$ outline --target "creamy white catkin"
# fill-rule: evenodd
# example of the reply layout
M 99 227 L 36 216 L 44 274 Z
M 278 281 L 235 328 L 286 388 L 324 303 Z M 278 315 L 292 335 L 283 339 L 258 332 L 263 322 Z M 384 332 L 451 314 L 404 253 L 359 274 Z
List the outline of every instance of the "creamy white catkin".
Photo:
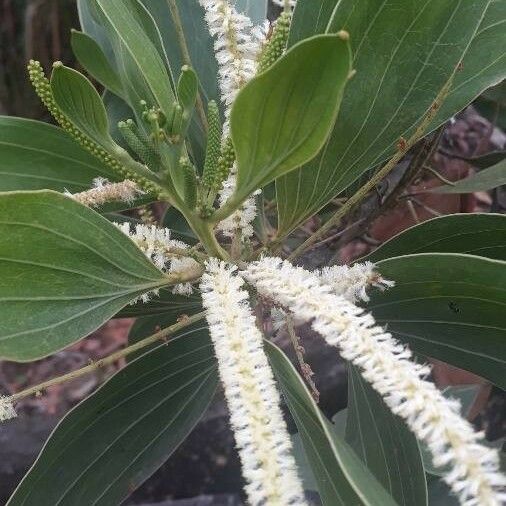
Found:
M 324 284 L 319 276 L 278 258 L 266 258 L 251 264 L 241 273 L 258 291 L 291 311 L 299 320 L 310 321 L 314 330 L 322 335 L 329 344 L 337 347 L 343 357 L 357 366 L 364 377 L 383 398 L 392 411 L 403 418 L 417 437 L 425 442 L 432 453 L 434 464 L 439 467 L 449 466 L 444 478 L 464 506 L 501 506 L 506 499 L 504 491 L 506 480 L 500 472 L 497 452 L 478 442 L 483 434 L 476 433 L 470 424 L 459 415 L 459 402 L 446 399 L 434 384 L 424 379 L 430 371 L 429 367 L 417 364 L 411 360 L 411 352 L 374 322 L 374 318 L 341 296 L 334 294 L 334 288 Z
M 236 273 L 236 268 L 214 259 L 209 261 L 200 286 L 207 319 L 218 362 L 219 371 L 230 413 L 230 418 L 242 466 L 242 472 L 247 484 L 245 488 L 249 503 L 253 506 L 297 506 L 306 504 L 302 488 L 291 451 L 291 442 L 280 407 L 280 396 L 274 381 L 273 374 L 263 349 L 262 336 L 256 325 L 248 301 L 248 294 L 243 287 L 244 282 Z

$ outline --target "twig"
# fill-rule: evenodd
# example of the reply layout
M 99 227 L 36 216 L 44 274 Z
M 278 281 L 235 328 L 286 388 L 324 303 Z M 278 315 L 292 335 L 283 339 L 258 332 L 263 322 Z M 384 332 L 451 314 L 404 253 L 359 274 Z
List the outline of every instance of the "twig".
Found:
M 10 401 L 14 402 L 38 393 L 47 388 L 56 385 L 69 381 L 90 373 L 114 362 L 159 341 L 200 320 L 206 315 L 202 312 L 184 319 L 184 320 L 162 330 L 122 350 L 120 350 L 106 357 L 96 361 L 84 367 L 63 375 L 44 382 L 14 394 L 9 397 Z
M 424 165 L 424 169 L 430 172 L 438 179 L 445 184 L 453 186 L 455 186 L 455 183 L 447 179 L 438 172 L 438 171 L 427 165 Z
M 295 329 L 292 317 L 287 314 L 286 321 L 286 326 L 302 373 L 310 389 L 312 396 L 317 404 L 319 401 L 320 394 L 312 378 L 314 374 L 309 364 L 305 360 L 304 356 L 305 350 L 300 343 L 300 339 L 297 335 Z

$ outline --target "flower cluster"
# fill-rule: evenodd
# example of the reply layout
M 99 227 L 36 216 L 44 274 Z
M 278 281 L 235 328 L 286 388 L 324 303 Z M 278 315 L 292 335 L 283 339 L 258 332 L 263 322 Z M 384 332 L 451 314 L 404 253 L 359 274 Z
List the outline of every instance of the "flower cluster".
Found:
M 268 22 L 260 27 L 254 27 L 250 19 L 236 10 L 227 0 L 200 0 L 200 4 L 204 7 L 210 34 L 215 38 L 215 50 L 219 68 L 220 84 L 222 100 L 225 105 L 225 123 L 223 127 L 223 136 L 225 141 L 229 135 L 229 122 L 231 107 L 239 90 L 254 76 L 257 70 L 257 61 L 266 40 Z M 254 197 L 250 197 L 241 207 L 219 225 L 218 229 L 228 237 L 234 236 L 236 232 L 240 232 L 242 238 L 250 237 L 253 233 L 252 223 L 256 215 L 256 205 Z M 219 197 L 220 206 L 224 204 L 233 192 L 236 186 L 235 163 L 233 167 L 227 167 L 231 172 L 223 184 Z
M 254 233 L 254 229 L 252 224 L 256 216 L 256 203 L 255 196 L 262 192 L 258 189 L 251 197 L 247 198 L 237 210 L 224 220 L 217 224 L 217 229 L 226 237 L 233 237 L 236 233 L 240 233 L 242 239 L 251 237 Z M 232 171 L 228 178 L 224 181 L 222 189 L 219 195 L 219 201 L 220 205 L 224 205 L 229 198 L 234 192 L 236 185 L 236 165 L 234 164 Z
M 106 178 L 98 177 L 93 180 L 93 188 L 83 192 L 72 194 L 66 191 L 65 194 L 80 203 L 89 207 L 97 207 L 108 202 L 119 201 L 126 202 L 131 204 L 137 195 L 145 192 L 139 189 L 136 183 L 130 180 L 125 180 L 118 183 L 110 183 Z
M 371 262 L 367 262 L 361 263 L 357 263 L 351 266 L 332 266 L 321 269 L 318 273 L 322 283 L 331 287 L 336 295 L 340 295 L 350 302 L 355 303 L 362 301 L 366 302 L 370 300 L 366 292 L 367 289 L 372 286 L 382 289 L 391 287 L 395 285 L 395 282 L 383 279 L 379 273 L 375 269 L 375 265 Z
M 17 416 L 16 412 L 12 403 L 9 397 L 0 396 L 0 422 L 14 418 Z
M 207 319 L 218 362 L 220 374 L 230 412 L 231 421 L 242 464 L 243 474 L 247 482 L 246 491 L 251 506 L 270 505 L 294 506 L 306 504 L 301 484 L 297 475 L 295 462 L 291 454 L 291 443 L 280 407 L 280 397 L 275 385 L 274 378 L 263 349 L 262 337 L 247 302 L 248 294 L 242 287 L 244 282 L 239 276 L 234 275 L 236 268 L 212 258 L 207 265 L 207 271 L 202 278 L 201 288 L 204 307 L 207 311 Z
M 204 7 L 206 20 L 208 24 L 210 33 L 215 39 L 214 47 L 219 68 L 220 85 L 222 100 L 226 107 L 226 117 L 228 121 L 231 106 L 238 92 L 256 73 L 256 60 L 261 48 L 261 31 L 254 29 L 251 20 L 246 16 L 240 13 L 226 0 L 200 0 L 200 4 Z M 229 129 L 225 128 L 225 135 Z
M 341 296 L 333 294 L 333 287 L 323 284 L 320 278 L 316 275 L 276 258 L 265 258 L 248 266 L 243 275 L 263 295 L 268 296 L 293 312 L 300 319 L 312 322 L 313 329 L 322 335 L 329 344 L 339 348 L 342 356 L 357 366 L 364 377 L 382 397 L 393 413 L 401 416 L 419 439 L 425 441 L 433 456 L 434 464 L 439 467 L 449 466 L 450 470 L 445 475 L 445 480 L 466 506 L 499 506 L 506 497 L 499 491 L 506 483 L 498 470 L 498 457 L 496 452 L 479 443 L 480 434 L 475 433 L 471 425 L 459 415 L 459 402 L 446 399 L 434 384 L 424 379 L 430 371 L 429 367 L 415 363 L 411 360 L 411 352 L 375 323 L 374 318 Z
M 159 228 L 153 225 L 136 224 L 132 229 L 129 222 L 123 223 L 114 223 L 118 228 L 132 239 L 136 244 L 153 263 L 159 269 L 172 274 L 181 273 L 198 272 L 200 268 L 199 264 L 192 258 L 188 256 L 188 245 L 181 241 L 170 239 L 170 230 L 166 228 Z M 188 282 L 176 284 L 173 288 L 172 293 L 182 295 L 189 295 L 193 293 L 193 286 Z M 141 301 L 146 302 L 149 300 L 152 293 L 157 294 L 157 290 L 141 295 Z

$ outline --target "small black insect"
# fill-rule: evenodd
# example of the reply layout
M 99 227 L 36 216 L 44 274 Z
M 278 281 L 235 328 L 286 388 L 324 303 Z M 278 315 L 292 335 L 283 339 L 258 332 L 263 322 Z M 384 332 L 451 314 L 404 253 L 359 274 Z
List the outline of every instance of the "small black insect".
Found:
M 456 314 L 460 313 L 461 311 L 460 309 L 455 302 L 451 301 L 448 304 L 449 309 L 455 313 Z

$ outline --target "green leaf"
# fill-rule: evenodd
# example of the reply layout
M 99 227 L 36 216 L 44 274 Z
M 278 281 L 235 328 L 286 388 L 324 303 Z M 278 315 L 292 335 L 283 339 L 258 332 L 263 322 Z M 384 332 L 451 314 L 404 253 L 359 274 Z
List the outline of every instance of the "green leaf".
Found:
M 193 296 L 184 301 L 181 296 L 174 295 L 167 291 L 162 297 L 164 304 L 161 303 L 157 306 L 151 303 L 145 304 L 147 312 L 142 313 L 143 307 L 137 306 L 137 314 L 131 313 L 134 317 L 140 315 L 136 320 L 130 329 L 128 336 L 128 343 L 133 344 L 145 338 L 150 336 L 162 328 L 165 328 L 176 323 L 183 314 L 192 315 L 202 310 L 201 300 L 195 296 Z M 128 356 L 128 362 L 136 358 L 147 350 L 156 346 L 156 344 Z M 156 311 L 164 307 L 166 311 Z M 168 297 L 172 295 L 172 300 Z
M 427 506 L 427 487 L 421 453 L 416 438 L 406 425 L 403 420 L 393 414 L 384 402 L 380 395 L 374 391 L 370 385 L 363 380 L 355 366 L 348 364 L 348 414 L 346 426 L 346 440 L 369 469 L 400 506 Z
M 173 205 L 166 210 L 163 220 L 163 226 L 171 230 L 171 237 L 182 241 L 191 245 L 197 244 L 198 240 L 195 234 L 184 217 Z
M 503 130 L 506 130 L 506 80 L 504 80 L 495 86 L 488 89 L 477 98 L 473 104 L 480 114 Z
M 334 123 L 340 104 L 344 88 L 350 72 L 350 55 L 348 42 L 335 35 L 325 35 L 308 39 L 295 46 L 265 72 L 252 79 L 237 96 L 231 114 L 231 134 L 238 163 L 237 187 L 234 199 L 241 201 L 256 189 L 303 164 L 315 156 L 323 145 Z
M 452 492 L 450 488 L 446 484 L 443 480 L 437 479 L 432 479 L 429 483 L 428 491 L 429 493 L 429 506 L 458 506 L 461 504 L 456 496 Z
M 208 27 L 204 19 L 204 10 L 197 0 L 175 0 L 183 30 L 179 33 L 167 0 L 141 0 L 152 15 L 158 25 L 168 57 L 170 67 L 173 75 L 178 75 L 180 70 L 184 65 L 189 63 L 184 56 L 185 51 L 189 55 L 191 66 L 199 77 L 199 91 L 205 109 L 209 100 L 214 100 L 220 103 L 220 95 L 218 85 L 218 66 L 214 55 L 213 40 L 209 33 Z M 202 168 L 204 160 L 206 143 L 206 132 L 199 114 L 195 114 L 191 123 L 189 134 L 192 155 L 198 166 Z M 184 48 L 181 41 L 184 40 Z
M 205 330 L 195 330 L 177 337 L 149 352 L 132 362 L 114 376 L 96 392 L 71 411 L 59 424 L 46 444 L 36 462 L 8 502 L 9 506 L 52 505 L 69 506 L 84 505 L 109 506 L 121 503 L 167 459 L 188 435 L 206 410 L 214 395 L 218 381 L 215 361 L 211 342 Z
M 445 185 L 438 187 L 433 190 L 434 193 L 471 193 L 481 191 L 487 191 L 506 184 L 506 159 L 493 166 L 483 170 L 473 175 L 463 179 L 457 182 L 453 185 Z
M 117 38 L 120 44 L 119 51 L 124 50 L 128 55 L 128 59 L 135 65 L 135 69 L 131 69 L 130 79 L 135 76 L 138 81 L 144 81 L 158 105 L 167 117 L 171 117 L 171 113 L 173 109 L 174 95 L 171 86 L 171 79 L 159 50 L 153 42 L 153 38 L 156 34 L 151 33 L 151 39 L 147 28 L 145 16 L 139 16 L 139 8 L 129 2 L 125 4 L 123 0 L 95 0 L 97 7 L 107 24 L 106 29 L 112 33 L 110 39 Z M 139 105 L 131 103 L 132 108 Z M 147 100 L 151 97 L 140 97 Z M 153 31 L 157 26 L 151 26 Z M 113 47 L 117 44 L 113 43 Z
M 183 121 L 182 132 L 186 133 L 186 131 L 191 120 L 193 114 L 198 92 L 199 83 L 198 82 L 198 78 L 194 70 L 187 66 L 184 66 L 181 71 L 178 83 L 177 91 L 179 103 L 183 109 Z
M 101 47 L 88 35 L 82 32 L 76 30 L 72 30 L 71 37 L 71 43 L 72 49 L 78 61 L 86 71 L 105 87 L 120 97 L 124 96 L 121 82 L 114 69 L 109 62 Z
M 377 291 L 371 294 L 371 300 L 368 306 L 379 324 L 386 324 L 390 333 L 402 341 L 408 343 L 415 352 L 444 361 L 461 368 L 476 373 L 506 390 L 506 378 L 504 374 L 506 363 L 506 322 L 504 309 L 506 304 L 506 262 L 463 254 L 439 253 L 422 253 L 391 258 L 378 262 L 378 269 L 384 277 L 396 281 L 396 286 L 383 292 Z
M 106 219 L 95 212 L 60 194 L 49 191 L 3 193 L 0 199 L 0 357 L 11 360 L 28 361 L 43 357 L 63 348 L 94 331 L 127 304 L 141 294 L 167 284 L 167 277 L 152 265 L 132 241 Z
M 68 119 L 81 131 L 98 144 L 108 149 L 115 146 L 114 142 L 109 133 L 109 125 L 106 110 L 98 92 L 87 78 L 75 70 L 60 64 L 54 65 L 51 77 L 51 87 L 55 102 Z
M 201 310 L 201 299 L 199 295 L 195 294 L 188 296 L 176 295 L 172 293 L 171 288 L 161 289 L 159 296 L 154 296 L 148 303 L 138 303 L 126 306 L 116 316 L 121 318 L 145 316 L 153 315 L 157 316 L 162 315 L 168 318 L 167 324 L 174 323 L 178 317 L 187 314 L 193 314 Z
M 307 37 L 316 33 L 331 33 L 344 28 L 349 31 L 354 57 L 353 68 L 358 71 L 346 89 L 338 119 L 326 145 L 317 157 L 300 169 L 291 173 L 277 181 L 279 219 L 279 235 L 284 236 L 328 203 L 362 175 L 392 155 L 401 136 L 407 138 L 414 130 L 459 62 L 463 65 L 456 75 L 450 92 L 430 130 L 447 120 L 473 100 L 479 93 L 505 76 L 505 56 L 506 33 L 503 20 L 506 16 L 506 2 L 452 0 L 334 0 L 334 10 L 327 1 L 322 4 L 322 10 L 314 8 L 313 0 L 300 0 L 295 11 L 290 44 L 298 42 L 297 36 Z
M 338 506 L 361 505 L 380 506 L 385 505 L 396 506 L 395 502 L 373 476 L 343 439 L 332 430 L 332 426 L 319 410 L 306 386 L 289 360 L 280 349 L 270 342 L 265 341 L 266 351 L 291 413 L 299 431 L 306 454 L 318 484 L 320 496 L 324 506 Z
M 471 213 L 448 215 L 435 218 L 414 226 L 400 233 L 386 242 L 364 259 L 374 262 L 392 257 L 420 253 L 465 253 L 500 260 L 506 260 L 506 216 L 500 214 Z
M 506 150 L 498 150 L 496 151 L 492 151 L 483 155 L 476 156 L 470 157 L 458 156 L 458 159 L 464 160 L 475 167 L 479 169 L 485 169 L 497 164 L 505 159 L 506 159 Z M 457 156 L 452 153 L 451 156 Z
M 0 191 L 52 189 L 61 192 L 67 190 L 73 193 L 88 190 L 94 178 L 103 177 L 113 181 L 117 180 L 117 176 L 112 172 L 96 158 L 83 149 L 80 145 L 62 130 L 49 124 L 22 118 L 0 116 Z

